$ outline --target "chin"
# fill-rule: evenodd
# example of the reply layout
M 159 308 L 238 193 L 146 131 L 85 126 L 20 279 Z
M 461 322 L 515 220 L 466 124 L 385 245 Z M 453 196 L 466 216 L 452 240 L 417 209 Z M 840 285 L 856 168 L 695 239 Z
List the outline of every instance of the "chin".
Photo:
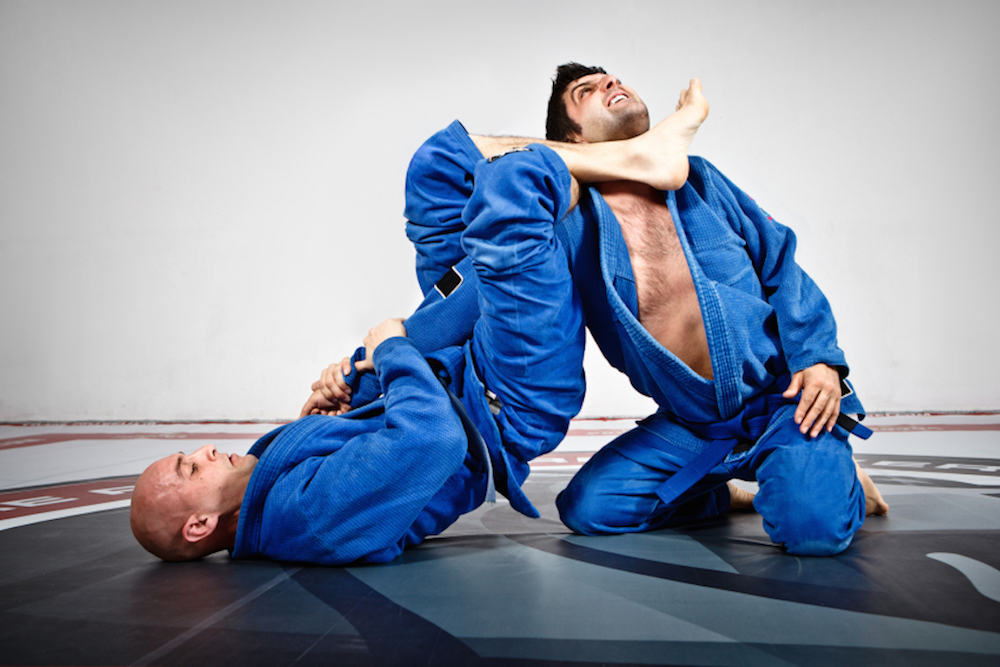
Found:
M 629 139 L 640 135 L 648 131 L 650 127 L 648 112 L 643 108 L 631 114 L 619 117 L 617 122 L 613 127 L 609 127 L 604 141 Z
M 650 124 L 648 114 L 644 112 L 639 116 L 634 117 L 629 127 L 624 128 L 628 136 L 624 138 L 630 138 L 646 133 L 650 128 Z

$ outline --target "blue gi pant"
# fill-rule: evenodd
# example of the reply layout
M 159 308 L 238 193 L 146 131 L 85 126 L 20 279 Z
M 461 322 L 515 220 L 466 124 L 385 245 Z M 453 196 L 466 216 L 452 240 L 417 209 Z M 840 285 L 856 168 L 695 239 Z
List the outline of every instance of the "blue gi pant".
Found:
M 865 496 L 855 469 L 847 432 L 839 426 L 813 439 L 800 433 L 792 419 L 794 407 L 781 408 L 762 437 L 747 451 L 732 454 L 668 506 L 661 501 L 655 490 L 688 461 L 682 451 L 664 442 L 661 437 L 640 427 L 622 435 L 594 455 L 556 499 L 561 518 L 573 531 L 590 535 L 648 531 L 706 519 L 723 514 L 729 510 L 730 497 L 726 482 L 733 478 L 759 482 L 759 490 L 753 505 L 763 518 L 764 528 L 772 540 L 794 555 L 815 556 L 833 555 L 846 549 L 865 518 Z
M 476 370 L 482 383 L 499 398 L 501 406 L 495 420 L 505 452 L 506 462 L 518 484 L 528 475 L 528 461 L 557 447 L 582 404 L 584 392 L 583 358 L 585 335 L 582 307 L 570 273 L 566 255 L 555 236 L 553 224 L 566 213 L 570 174 L 555 153 L 539 145 L 477 165 L 475 175 L 476 188 L 462 215 L 467 226 L 460 240 L 478 275 L 480 317 L 473 330 L 472 349 Z M 502 475 L 505 466 L 496 465 Z

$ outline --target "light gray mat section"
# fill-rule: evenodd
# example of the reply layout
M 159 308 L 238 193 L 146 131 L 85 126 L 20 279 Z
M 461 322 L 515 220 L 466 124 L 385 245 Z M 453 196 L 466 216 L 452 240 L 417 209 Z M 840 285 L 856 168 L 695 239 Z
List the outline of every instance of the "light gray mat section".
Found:
M 884 517 L 869 517 L 862 528 L 867 532 L 936 531 L 971 530 L 1000 530 L 1000 499 L 977 491 L 959 492 L 943 491 L 938 489 L 931 493 L 899 493 L 885 494 L 890 506 L 890 513 Z
M 570 543 L 606 552 L 652 561 L 737 574 L 737 570 L 691 536 L 665 531 L 655 533 L 637 534 L 627 534 L 593 537 L 574 535 L 567 535 L 561 538 Z
M 940 552 L 927 554 L 928 558 L 940 561 L 953 567 L 962 573 L 973 585 L 980 594 L 996 602 L 1000 602 L 1000 571 L 986 564 L 971 558 L 957 554 Z
M 514 543 L 500 536 L 487 548 L 443 544 L 433 545 L 420 560 L 406 558 L 405 575 L 402 568 L 353 568 L 351 573 L 385 596 L 459 638 L 521 638 L 626 641 L 709 642 L 911 649 L 1000 654 L 1000 634 L 952 627 L 934 623 L 867 614 L 770 599 L 644 576 L 566 559 Z M 621 654 L 617 661 L 630 662 L 634 656 Z M 471 608 L 466 600 L 477 600 Z
M 805 576 L 810 582 L 836 582 L 837 587 L 858 590 L 882 590 L 864 574 L 841 561 L 821 558 L 808 559 L 807 576 L 799 559 L 784 557 L 777 547 L 765 551 L 736 549 L 727 555 L 728 561 L 691 536 L 665 530 L 648 533 L 590 537 L 574 535 L 562 536 L 565 541 L 599 551 L 650 561 L 737 574 L 749 574 L 774 580 L 802 582 Z M 753 524 L 749 532 L 759 532 L 761 544 L 771 545 L 760 524 L 760 516 L 749 514 L 730 519 L 732 528 L 736 528 L 736 521 Z

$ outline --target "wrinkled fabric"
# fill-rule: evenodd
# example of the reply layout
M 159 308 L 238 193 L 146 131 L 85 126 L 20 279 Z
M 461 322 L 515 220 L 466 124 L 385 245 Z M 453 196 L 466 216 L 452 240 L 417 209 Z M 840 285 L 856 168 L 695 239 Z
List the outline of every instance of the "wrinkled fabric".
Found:
M 487 485 L 486 469 L 469 451 L 469 442 L 444 386 L 458 398 L 486 442 L 497 486 L 517 511 L 537 518 L 538 512 L 519 488 L 528 474 L 528 460 L 555 448 L 583 402 L 583 314 L 564 253 L 554 235 L 553 220 L 564 216 L 568 203 L 569 173 L 556 155 L 542 146 L 476 167 L 477 188 L 463 209 L 462 253 L 467 253 L 464 284 L 446 296 L 429 288 L 424 304 L 405 322 L 408 338 L 389 338 L 374 351 L 375 374 L 350 374 L 356 390 L 351 404 L 361 406 L 340 417 L 309 416 L 270 432 L 249 450 L 260 459 L 252 476 L 241 509 L 233 557 L 334 564 L 387 561 L 445 528 L 484 501 Z M 491 413 L 487 387 L 500 405 L 497 415 Z
M 712 361 L 713 380 L 702 378 L 653 338 L 638 321 L 638 300 L 627 247 L 613 213 L 595 188 L 584 188 L 579 207 L 557 222 L 556 233 L 569 262 L 590 332 L 610 363 L 628 376 L 636 389 L 656 400 L 659 410 L 613 448 L 608 460 L 627 454 L 632 462 L 649 468 L 661 484 L 678 468 L 662 467 L 660 459 L 664 454 L 684 466 L 718 438 L 712 427 L 720 423 L 739 423 L 760 415 L 747 415 L 748 406 L 766 404 L 768 418 L 761 434 L 724 460 L 747 457 L 761 464 L 764 459 L 750 453 L 779 431 L 791 436 L 792 403 L 780 398 L 792 374 L 821 362 L 836 368 L 844 378 L 849 368 L 836 340 L 836 325 L 828 302 L 811 278 L 794 262 L 795 234 L 770 216 L 706 160 L 691 157 L 689 181 L 678 191 L 664 193 L 696 287 Z M 417 247 L 417 277 L 426 292 L 451 264 L 465 257 L 460 240 L 463 222 L 457 213 L 477 186 L 475 164 L 482 156 L 461 124 L 456 121 L 426 142 L 412 159 L 410 173 L 421 177 L 407 180 L 407 234 Z M 587 501 L 587 488 L 607 483 L 597 494 L 605 500 L 624 482 L 611 471 L 603 472 L 600 455 L 585 466 L 557 502 L 564 517 L 580 514 L 575 505 L 585 502 L 588 514 L 606 512 L 594 522 L 640 531 L 649 524 L 623 521 L 613 503 Z M 841 476 L 835 485 L 853 517 L 859 501 L 846 433 L 838 426 L 830 437 L 839 462 L 832 474 Z M 728 509 L 728 490 L 717 480 L 709 486 L 717 498 L 703 509 L 687 508 L 676 519 L 713 516 Z M 777 514 L 764 520 L 772 538 L 794 549 L 796 539 L 785 539 Z M 842 400 L 842 412 L 864 414 L 856 393 Z M 859 524 L 841 514 L 833 519 L 855 530 Z M 803 465 L 799 458 L 787 457 L 783 466 Z M 777 512 L 777 501 L 765 505 L 766 512 Z M 669 507 L 659 514 L 671 521 Z M 812 442 L 799 433 L 800 444 Z M 840 538 L 832 548 L 846 546 Z

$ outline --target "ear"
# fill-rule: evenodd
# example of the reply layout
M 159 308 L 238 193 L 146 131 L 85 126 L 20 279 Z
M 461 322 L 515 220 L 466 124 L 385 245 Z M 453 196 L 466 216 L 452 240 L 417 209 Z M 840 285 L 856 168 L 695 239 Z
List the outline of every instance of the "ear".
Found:
M 185 540 L 191 543 L 196 543 L 211 535 L 214 531 L 218 524 L 218 516 L 212 515 L 203 515 L 193 514 L 187 520 L 182 530 L 182 534 Z

